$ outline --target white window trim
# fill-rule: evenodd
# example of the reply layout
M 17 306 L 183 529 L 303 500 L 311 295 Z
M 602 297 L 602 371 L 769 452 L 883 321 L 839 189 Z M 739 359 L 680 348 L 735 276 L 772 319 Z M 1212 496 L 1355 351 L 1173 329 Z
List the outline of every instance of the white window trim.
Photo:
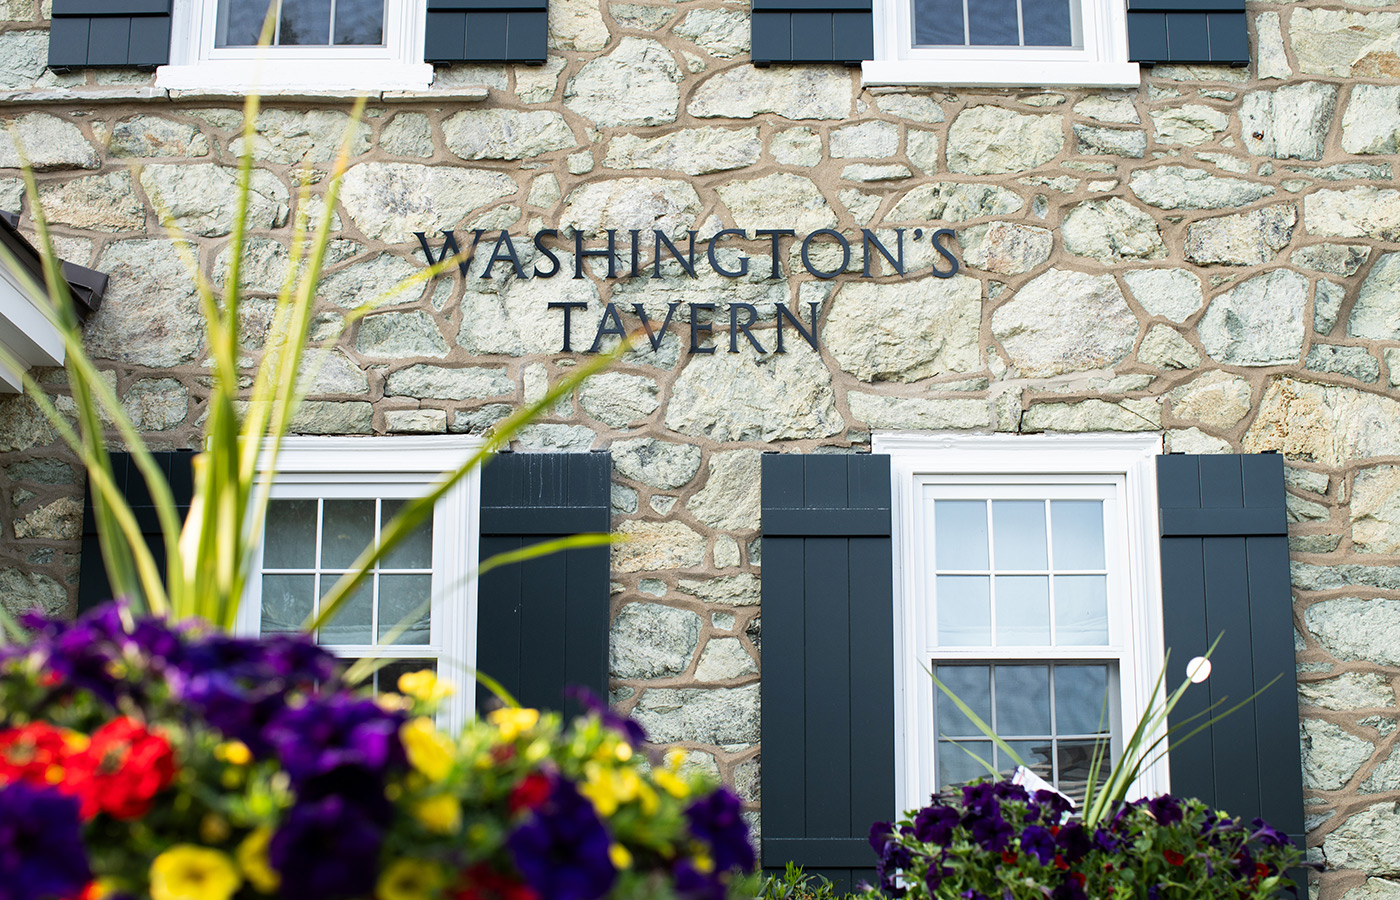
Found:
M 873 0 L 875 58 L 861 65 L 865 85 L 913 85 L 1013 87 L 1034 86 L 1136 87 L 1141 83 L 1140 66 L 1129 61 L 1125 0 L 1079 0 L 1082 49 L 994 47 L 941 48 L 937 50 L 913 47 L 912 0 Z
M 1156 458 L 1162 451 L 1161 435 L 1050 435 L 878 434 L 873 435 L 873 451 L 891 456 L 893 516 L 895 621 L 894 649 L 896 697 L 896 796 L 902 809 L 917 809 L 928 801 L 919 729 L 923 715 L 915 678 L 915 625 L 920 567 L 911 563 L 920 558 L 917 490 L 925 476 L 1046 476 L 1048 482 L 1062 476 L 1109 476 L 1123 479 L 1123 516 L 1128 524 L 1127 541 L 1129 612 L 1126 622 L 1135 677 L 1120 684 L 1120 716 L 1129 729 L 1148 705 L 1153 681 L 1161 668 L 1164 653 L 1156 485 Z M 1165 757 L 1143 771 L 1133 788 L 1134 796 L 1156 795 L 1170 790 Z
M 54 315 L 47 305 L 31 295 L 19 278 L 0 262 L 0 348 L 3 352 L 3 358 L 10 358 L 24 366 L 26 371 L 36 366 L 62 366 L 65 360 L 65 348 L 62 336 L 54 321 Z M 0 394 L 23 392 L 22 373 L 11 369 L 0 360 Z
M 216 0 L 174 0 L 172 11 L 171 64 L 157 68 L 156 88 L 240 93 L 252 90 L 267 93 L 311 90 L 344 92 L 428 89 L 433 79 L 433 67 L 423 61 L 427 0 L 387 0 L 384 45 L 376 47 L 314 47 L 214 48 Z
M 429 644 L 366 648 L 326 646 L 328 650 L 377 657 L 438 657 L 440 675 L 456 684 L 457 692 L 440 707 L 439 723 L 454 733 L 473 717 L 478 609 L 475 573 L 478 566 L 480 486 L 479 469 L 466 474 L 437 504 L 434 514 L 432 624 Z M 482 439 L 462 436 L 382 437 L 294 437 L 284 438 L 271 496 L 363 496 L 363 488 L 411 497 L 421 496 L 447 472 L 458 468 L 484 445 Z M 252 637 L 260 633 L 262 546 L 258 545 L 234 630 Z

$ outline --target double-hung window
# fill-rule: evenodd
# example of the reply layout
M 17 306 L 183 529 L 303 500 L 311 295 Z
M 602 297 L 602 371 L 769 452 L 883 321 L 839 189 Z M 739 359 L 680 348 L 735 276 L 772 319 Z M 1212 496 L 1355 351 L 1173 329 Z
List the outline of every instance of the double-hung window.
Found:
M 266 90 L 301 88 L 311 90 L 407 90 L 427 88 L 432 79 L 432 67 L 424 62 L 425 0 L 175 0 L 172 22 L 171 65 L 158 69 L 158 86 L 174 89 L 239 89 L 253 85 Z M 269 47 L 258 47 L 264 21 L 270 12 L 274 29 Z
M 425 494 L 446 470 L 455 469 L 479 447 L 479 441 L 457 438 L 288 438 L 284 443 L 270 497 L 263 537 L 240 611 L 239 632 L 246 634 L 295 633 L 320 610 L 320 601 L 364 549 L 376 543 L 385 526 L 408 500 Z M 460 726 L 470 714 L 470 678 L 475 666 L 476 607 L 473 574 L 477 560 L 479 488 L 475 471 L 452 488 L 436 505 L 432 518 L 382 558 L 334 618 L 314 633 L 317 642 L 345 660 L 388 660 L 375 674 L 375 686 L 391 691 L 399 674 L 429 668 L 458 683 L 460 689 L 443 711 L 445 725 Z
M 1141 82 L 1138 64 L 1129 62 L 1126 16 L 1123 0 L 873 0 L 875 57 L 862 67 L 868 84 L 927 84 L 1136 86 Z
M 896 715 L 900 761 L 897 787 L 904 809 L 920 805 L 931 793 L 963 784 L 988 774 L 980 759 L 1008 776 L 1015 765 L 933 684 L 932 672 L 1004 740 L 1036 774 L 1076 799 L 1083 796 L 1096 746 L 1118 757 L 1123 739 L 1145 707 L 1161 658 L 1160 599 L 1156 586 L 1153 458 L 1161 449 L 1157 437 L 886 437 L 879 438 L 877 450 L 891 453 L 896 487 Z M 1165 790 L 1163 765 L 1144 774 L 1139 790 Z

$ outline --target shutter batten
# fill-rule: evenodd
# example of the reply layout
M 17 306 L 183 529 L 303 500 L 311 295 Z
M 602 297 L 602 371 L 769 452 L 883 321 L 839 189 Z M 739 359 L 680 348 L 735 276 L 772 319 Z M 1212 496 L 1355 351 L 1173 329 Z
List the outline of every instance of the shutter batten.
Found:
M 870 455 L 766 455 L 762 461 L 763 559 L 762 606 L 765 621 L 761 693 L 763 758 L 774 762 L 763 768 L 762 859 L 765 867 L 781 869 L 789 860 L 849 886 L 862 879 L 873 880 L 874 854 L 866 840 L 870 824 L 895 814 L 892 557 L 890 457 Z

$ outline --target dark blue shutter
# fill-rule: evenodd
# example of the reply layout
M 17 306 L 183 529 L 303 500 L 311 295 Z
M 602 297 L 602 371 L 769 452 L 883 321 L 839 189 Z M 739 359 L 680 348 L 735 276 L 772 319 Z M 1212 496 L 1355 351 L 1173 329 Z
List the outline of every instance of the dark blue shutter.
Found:
M 1282 456 L 1268 455 L 1163 456 L 1158 459 L 1164 632 L 1171 665 L 1166 682 L 1173 687 L 1182 679 L 1187 661 L 1204 653 L 1216 636 L 1224 634 L 1212 657 L 1213 671 L 1208 681 L 1188 689 L 1172 718 L 1176 723 L 1221 700 L 1228 708 L 1278 678 L 1252 702 L 1169 752 L 1172 793 L 1196 797 L 1247 822 L 1259 816 L 1302 845 L 1304 826 L 1293 621 Z
M 774 63 L 841 63 L 853 66 L 873 57 L 873 17 L 871 0 L 753 0 L 751 15 L 751 58 L 756 65 L 764 66 Z
M 761 699 L 763 772 L 762 864 L 780 870 L 789 860 L 852 888 L 861 879 L 873 881 L 874 854 L 867 841 L 870 824 L 896 814 L 894 725 L 891 482 L 889 457 L 872 455 L 764 455 L 762 460 L 763 630 Z
M 128 452 L 112 452 L 110 456 L 116 485 L 122 490 L 158 567 L 163 571 L 166 564 L 165 546 L 154 504 L 141 475 Z M 80 613 L 112 598 L 112 591 L 103 560 L 92 505 L 90 484 L 85 499 L 79 578 L 78 608 Z M 180 520 L 187 514 L 193 493 L 193 451 L 152 452 L 151 456 L 164 473 L 170 486 Z
M 1127 13 L 1130 61 L 1144 63 L 1248 65 L 1250 61 L 1244 0 L 1128 0 Z
M 609 550 L 603 546 L 569 551 L 494 569 L 482 577 L 478 587 L 477 668 L 497 680 L 526 707 L 564 709 L 563 688 L 576 684 L 606 698 L 609 620 Z M 509 453 L 497 455 L 482 469 L 480 557 L 483 561 L 496 554 L 572 534 L 608 532 L 610 525 L 611 454 L 599 453 Z M 478 691 L 479 703 L 487 702 L 489 691 Z
M 171 32 L 171 0 L 53 0 L 48 66 L 55 69 L 86 67 L 131 67 L 149 69 L 169 63 Z
M 476 62 L 517 62 L 543 64 L 547 54 L 547 0 L 428 0 L 425 60 L 431 63 Z

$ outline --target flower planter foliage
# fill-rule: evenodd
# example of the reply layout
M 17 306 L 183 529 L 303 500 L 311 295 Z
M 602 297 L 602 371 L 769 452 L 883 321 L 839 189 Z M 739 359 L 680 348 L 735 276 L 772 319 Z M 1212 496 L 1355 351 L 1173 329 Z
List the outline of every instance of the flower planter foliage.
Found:
M 720 898 L 749 891 L 754 855 L 736 797 L 668 764 L 651 765 L 640 751 L 641 727 L 600 707 L 569 724 L 534 710 L 502 707 L 453 736 L 438 730 L 431 714 L 450 688 L 426 671 L 402 677 L 398 694 L 372 698 L 341 683 L 335 659 L 304 637 L 235 638 L 207 627 L 170 625 L 111 603 L 71 623 L 31 618 L 34 639 L 0 654 L 0 898 L 7 900 L 89 900 L 114 894 L 165 900 L 224 900 L 267 896 L 315 900 L 592 900 L 596 898 Z
M 1157 900 L 1264 900 L 1293 885 L 1283 873 L 1300 862 L 1303 853 L 1287 838 L 1256 818 L 1250 825 L 1207 808 L 1202 802 L 1165 796 L 1117 804 L 1107 816 L 1091 826 L 1068 817 L 1069 803 L 1054 791 L 1037 791 L 1032 795 L 1018 785 L 1007 781 L 979 783 L 963 788 L 959 796 L 941 796 L 897 824 L 874 823 L 869 839 L 879 858 L 880 888 L 893 897 L 981 900 Z

